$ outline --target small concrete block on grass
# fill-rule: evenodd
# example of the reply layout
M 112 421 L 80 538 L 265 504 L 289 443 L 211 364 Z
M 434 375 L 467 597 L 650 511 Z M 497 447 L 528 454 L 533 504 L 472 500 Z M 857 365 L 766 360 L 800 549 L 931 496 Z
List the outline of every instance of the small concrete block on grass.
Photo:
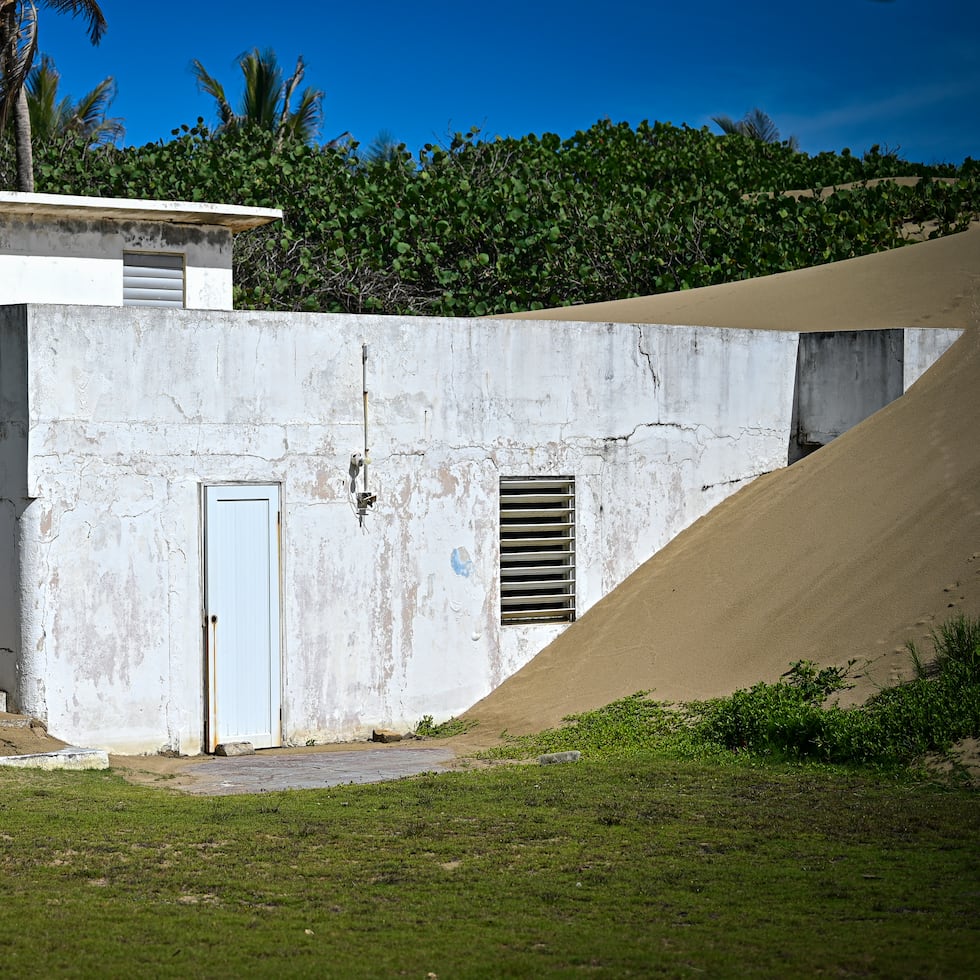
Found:
M 381 729 L 375 729 L 372 733 L 372 741 L 380 743 L 393 743 L 401 741 L 404 736 L 400 733 L 391 730 Z
M 575 750 L 573 751 L 568 751 L 546 754 L 539 757 L 538 761 L 540 765 L 549 765 L 576 762 L 580 761 L 581 755 L 580 751 Z

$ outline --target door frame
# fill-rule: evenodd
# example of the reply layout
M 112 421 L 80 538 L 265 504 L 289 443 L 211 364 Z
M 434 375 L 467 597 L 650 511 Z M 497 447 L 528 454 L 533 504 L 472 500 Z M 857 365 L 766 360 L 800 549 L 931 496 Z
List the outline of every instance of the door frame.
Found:
M 279 480 L 250 481 L 232 480 L 214 480 L 199 483 L 200 545 L 200 581 L 202 640 L 202 706 L 203 710 L 202 743 L 205 752 L 213 753 L 219 743 L 216 727 L 217 709 L 216 669 L 211 614 L 208 603 L 208 554 L 207 515 L 209 490 L 224 488 L 267 488 L 276 490 L 278 498 L 275 532 L 274 578 L 278 618 L 275 630 L 269 634 L 275 637 L 276 652 L 272 654 L 271 665 L 274 674 L 270 692 L 272 699 L 272 739 L 276 746 L 282 744 L 283 669 L 284 634 L 283 611 L 283 519 L 284 503 L 283 482 Z

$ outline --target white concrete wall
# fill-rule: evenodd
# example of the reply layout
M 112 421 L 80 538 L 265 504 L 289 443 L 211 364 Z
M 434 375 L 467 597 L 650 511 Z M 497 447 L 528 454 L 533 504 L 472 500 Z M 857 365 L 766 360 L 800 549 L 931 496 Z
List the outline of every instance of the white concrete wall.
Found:
M 190 309 L 232 309 L 232 233 L 228 228 L 159 222 L 37 217 L 4 214 L 0 227 L 0 304 L 45 303 L 121 306 L 123 301 L 123 252 L 129 250 L 180 253 L 185 256 L 185 306 Z
M 907 328 L 904 331 L 903 392 L 907 390 L 931 365 L 943 355 L 962 334 L 961 329 Z
M 796 358 L 796 334 L 659 326 L 311 315 L 70 308 L 30 307 L 26 324 L 30 426 L 27 484 L 34 501 L 20 519 L 22 707 L 46 719 L 53 733 L 79 743 L 124 751 L 201 750 L 203 719 L 201 485 L 210 482 L 281 482 L 283 490 L 283 732 L 294 743 L 363 737 L 374 726 L 410 727 L 425 713 L 444 719 L 476 701 L 548 643 L 560 626 L 499 626 L 498 482 L 501 475 L 575 475 L 577 485 L 578 612 L 588 608 L 674 535 L 752 477 L 785 464 Z M 360 530 L 347 493 L 349 456 L 362 448 L 361 342 L 369 344 L 371 483 L 379 501 Z M 472 565 L 454 562 L 464 549 Z

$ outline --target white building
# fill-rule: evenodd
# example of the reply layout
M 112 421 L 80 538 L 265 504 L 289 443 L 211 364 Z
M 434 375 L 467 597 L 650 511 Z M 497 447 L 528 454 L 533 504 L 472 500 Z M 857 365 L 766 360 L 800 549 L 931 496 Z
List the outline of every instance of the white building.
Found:
M 425 713 L 441 719 L 464 710 L 524 663 L 678 532 L 755 476 L 785 465 L 797 435 L 847 426 L 831 412 L 807 425 L 798 416 L 821 402 L 812 371 L 798 378 L 798 333 L 624 324 L 234 312 L 230 310 L 230 232 L 275 217 L 275 213 L 207 206 L 112 202 L 102 216 L 95 201 L 43 199 L 43 210 L 28 215 L 26 195 L 0 196 L 0 656 L 0 683 L 18 709 L 43 719 L 59 738 L 120 752 L 207 751 L 223 740 L 248 740 L 259 746 L 353 739 L 381 726 L 408 729 Z M 154 244 L 181 256 L 186 309 L 125 308 L 125 254 Z M 930 362 L 940 351 L 908 334 L 896 340 L 904 358 Z M 86 219 L 84 254 L 63 255 L 57 242 L 72 239 L 80 208 Z M 874 383 L 864 415 L 895 395 L 889 378 Z M 37 304 L 52 286 L 46 267 L 57 268 L 56 304 Z
M 94 198 L 0 191 L 0 302 L 7 304 L 42 301 L 63 304 L 120 306 L 129 305 L 231 310 L 232 306 L 232 239 L 235 234 L 283 217 L 280 210 L 197 203 Z

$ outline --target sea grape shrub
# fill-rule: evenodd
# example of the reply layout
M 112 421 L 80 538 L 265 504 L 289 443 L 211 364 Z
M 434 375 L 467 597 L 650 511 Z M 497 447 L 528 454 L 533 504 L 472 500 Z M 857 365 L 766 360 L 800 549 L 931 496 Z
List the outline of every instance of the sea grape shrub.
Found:
M 860 159 L 847 151 L 809 156 L 787 147 L 660 122 L 633 127 L 604 120 L 564 140 L 553 134 L 481 141 L 476 130 L 454 136 L 445 146 L 425 145 L 415 157 L 403 148 L 374 162 L 361 156 L 357 144 L 323 148 L 292 140 L 277 148 L 273 135 L 254 129 L 215 136 L 201 122 L 175 130 L 171 140 L 138 147 L 89 147 L 68 137 L 36 146 L 36 181 L 39 192 L 217 202 L 283 208 L 284 221 L 235 238 L 236 306 L 261 309 L 449 315 L 483 315 L 686 289 L 809 266 L 902 245 L 910 225 L 936 236 L 959 230 L 980 211 L 976 163 L 926 168 L 875 147 Z M 955 184 L 924 180 L 912 187 L 860 184 L 873 178 L 904 175 L 959 178 Z M 0 186 L 15 187 L 12 144 L 0 139 Z M 860 186 L 824 196 L 819 189 L 851 182 Z M 789 197 L 787 190 L 814 192 Z

